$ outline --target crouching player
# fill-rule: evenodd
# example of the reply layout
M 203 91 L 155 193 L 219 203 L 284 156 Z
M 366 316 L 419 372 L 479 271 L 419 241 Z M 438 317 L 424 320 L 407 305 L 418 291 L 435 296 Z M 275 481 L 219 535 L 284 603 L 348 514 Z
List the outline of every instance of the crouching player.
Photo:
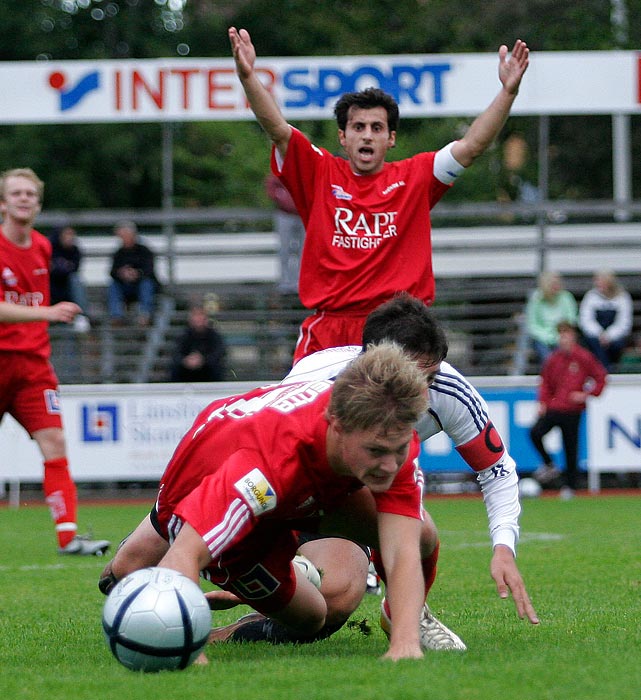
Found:
M 157 564 L 177 570 L 197 581 L 200 574 L 300 640 L 325 636 L 336 628 L 325 597 L 292 562 L 300 545 L 293 529 L 336 534 L 375 547 L 386 570 L 386 597 L 394 622 L 386 659 L 421 658 L 419 623 L 427 588 L 422 563 L 432 545 L 422 506 L 422 476 L 417 464 L 419 443 L 413 427 L 427 407 L 427 395 L 424 374 L 395 344 L 383 343 L 354 360 L 334 382 L 325 380 L 264 387 L 244 395 L 214 401 L 202 412 L 178 446 L 162 478 L 157 500 L 151 513 L 122 545 L 103 574 L 101 589 L 107 591 L 112 583 L 138 568 Z
M 442 432 L 450 437 L 459 453 L 476 473 L 487 509 L 493 553 L 490 568 L 499 596 L 506 599 L 511 592 L 519 616 L 537 625 L 538 619 L 515 561 L 520 511 L 516 466 L 489 417 L 486 403 L 470 383 L 445 360 L 448 348 L 446 336 L 430 310 L 421 301 L 406 294 L 401 294 L 378 308 L 368 316 L 363 333 L 363 346 L 345 346 L 318 352 L 299 361 L 283 382 L 333 379 L 364 350 L 387 339 L 400 344 L 422 369 L 428 386 L 429 405 L 415 426 L 422 441 Z M 367 561 L 360 546 L 345 540 L 305 534 L 299 551 L 323 571 L 322 590 L 331 610 L 341 611 L 341 618 L 347 619 L 358 606 L 365 592 L 367 569 Z M 293 641 L 268 621 L 247 616 L 234 624 L 214 631 L 213 638 L 219 641 Z M 462 640 L 435 617 L 426 603 L 421 616 L 421 644 L 424 650 L 462 650 L 466 648 Z M 428 555 L 423 562 L 427 591 L 435 578 L 439 547 L 438 532 L 432 519 L 426 513 L 424 529 Z M 387 633 L 391 629 L 388 601 L 383 599 L 380 624 Z M 234 601 L 224 593 L 211 593 L 220 605 L 231 605 Z M 385 569 L 374 551 L 374 562 L 385 580 Z

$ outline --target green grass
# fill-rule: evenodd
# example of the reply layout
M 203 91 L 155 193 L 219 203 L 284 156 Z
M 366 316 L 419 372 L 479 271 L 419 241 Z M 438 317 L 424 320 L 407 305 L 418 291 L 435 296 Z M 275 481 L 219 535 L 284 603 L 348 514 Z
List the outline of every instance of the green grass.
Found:
M 578 497 L 567 503 L 550 497 L 525 502 L 518 563 L 542 623 L 537 628 L 517 618 L 511 601 L 499 600 L 489 575 L 489 544 L 485 512 L 480 499 L 428 499 L 428 506 L 440 528 L 442 541 L 439 575 L 429 600 L 435 612 L 466 641 L 467 653 L 430 653 L 421 661 L 382 662 L 387 641 L 378 626 L 378 598 L 368 595 L 353 619 L 370 621 L 371 635 L 345 628 L 329 640 L 307 646 L 223 645 L 208 648 L 209 665 L 180 672 L 145 675 L 129 672 L 112 658 L 102 637 L 100 622 L 103 600 L 95 584 L 104 562 L 98 559 L 58 557 L 46 508 L 0 509 L 0 692 L 13 700 L 104 700 L 173 699 L 203 696 L 224 700 L 298 700 L 419 700 L 488 700 L 496 698 L 535 700 L 638 698 L 641 682 L 641 496 Z M 148 511 L 147 505 L 82 506 L 79 519 L 116 543 Z M 215 613 L 215 625 L 235 619 L 244 609 Z

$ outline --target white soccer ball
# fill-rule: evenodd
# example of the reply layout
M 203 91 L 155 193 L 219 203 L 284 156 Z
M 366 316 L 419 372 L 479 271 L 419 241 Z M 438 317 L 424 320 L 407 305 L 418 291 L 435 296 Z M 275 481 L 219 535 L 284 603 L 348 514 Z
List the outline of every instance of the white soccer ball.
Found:
M 151 567 L 136 571 L 119 582 L 109 594 L 103 610 L 102 623 L 107 642 L 114 657 L 129 669 L 149 672 L 184 669 L 195 660 L 207 642 L 211 628 L 211 612 L 207 601 L 200 587 L 189 578 L 173 570 L 159 567 Z
M 532 478 L 524 478 L 519 480 L 519 493 L 522 498 L 536 498 L 540 496 L 542 491 L 542 488 L 538 481 Z

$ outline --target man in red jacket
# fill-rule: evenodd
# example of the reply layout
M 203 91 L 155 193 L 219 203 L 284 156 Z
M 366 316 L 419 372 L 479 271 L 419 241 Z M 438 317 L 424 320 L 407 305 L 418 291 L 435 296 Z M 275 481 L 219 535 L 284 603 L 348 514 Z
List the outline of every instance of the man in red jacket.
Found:
M 559 346 L 550 356 L 542 368 L 538 395 L 539 405 L 539 418 L 530 431 L 530 439 L 545 463 L 534 475 L 542 482 L 549 482 L 561 474 L 543 444 L 543 437 L 554 427 L 561 428 L 566 468 L 561 494 L 561 498 L 571 498 L 577 486 L 578 466 L 577 462 L 580 418 L 586 407 L 587 396 L 600 396 L 606 382 L 607 370 L 592 354 L 577 343 L 577 330 L 571 322 L 561 321 L 557 327 L 559 335 Z

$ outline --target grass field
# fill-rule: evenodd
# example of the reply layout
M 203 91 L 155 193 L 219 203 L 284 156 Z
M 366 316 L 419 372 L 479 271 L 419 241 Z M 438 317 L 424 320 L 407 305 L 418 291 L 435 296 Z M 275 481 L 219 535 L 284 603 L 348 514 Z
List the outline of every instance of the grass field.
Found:
M 368 595 L 353 620 L 370 622 L 371 635 L 345 628 L 328 640 L 307 646 L 223 645 L 208 648 L 209 665 L 180 672 L 144 675 L 130 672 L 113 660 L 102 637 L 100 621 L 103 599 L 95 584 L 104 562 L 100 559 L 62 558 L 56 554 L 47 510 L 42 507 L 0 508 L 0 691 L 3 698 L 50 700 L 173 700 L 205 696 L 219 700 L 322 700 L 445 700 L 548 700 L 628 700 L 641 695 L 641 496 L 578 497 L 568 503 L 549 497 L 524 502 L 519 564 L 542 622 L 537 628 L 517 618 L 511 601 L 498 600 L 488 570 L 490 552 L 485 512 L 481 499 L 430 499 L 427 504 L 441 530 L 442 545 L 439 575 L 430 599 L 433 610 L 467 642 L 467 653 L 429 653 L 421 661 L 383 662 L 379 658 L 386 648 L 386 640 L 378 625 L 378 597 Z M 83 505 L 80 522 L 115 542 L 147 513 L 148 505 Z M 215 624 L 226 624 L 246 609 L 216 613 Z

